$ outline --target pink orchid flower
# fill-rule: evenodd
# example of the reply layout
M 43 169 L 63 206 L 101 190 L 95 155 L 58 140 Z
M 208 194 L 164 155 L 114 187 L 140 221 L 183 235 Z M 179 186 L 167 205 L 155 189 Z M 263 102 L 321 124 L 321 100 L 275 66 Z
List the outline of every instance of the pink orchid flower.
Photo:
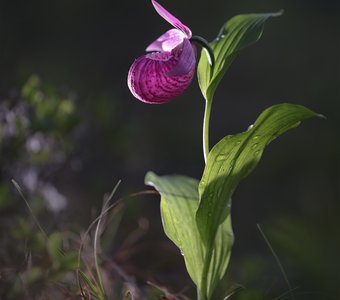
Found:
M 143 102 L 151 104 L 163 104 L 168 102 L 181 95 L 189 86 L 195 74 L 196 62 L 196 49 L 190 40 L 192 36 L 191 30 L 185 25 L 154 0 L 151 1 L 158 14 L 175 27 L 162 35 L 155 41 L 146 48 L 146 52 L 152 52 L 136 59 L 130 68 L 128 76 L 128 85 L 133 95 L 138 99 Z

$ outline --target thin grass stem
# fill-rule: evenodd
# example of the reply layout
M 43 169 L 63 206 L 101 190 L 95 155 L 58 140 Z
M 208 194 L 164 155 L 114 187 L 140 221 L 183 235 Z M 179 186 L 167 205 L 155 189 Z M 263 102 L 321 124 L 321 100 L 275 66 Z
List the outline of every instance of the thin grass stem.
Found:
M 21 188 L 17 182 L 13 179 L 11 181 L 14 186 L 17 190 L 21 197 L 24 201 L 34 221 L 34 222 L 38 228 L 42 233 L 47 240 L 48 238 L 48 237 L 45 231 L 40 224 L 32 209 L 23 193 L 22 189 Z
M 94 239 L 94 255 L 95 267 L 97 275 L 98 280 L 99 282 L 99 286 L 104 300 L 105 298 L 105 291 L 102 277 L 99 264 L 97 251 L 98 247 L 98 244 L 99 230 L 102 218 L 101 217 L 98 221 L 95 232 Z M 103 216 L 102 214 L 101 216 Z
M 81 254 L 84 247 L 86 237 L 89 235 L 94 225 L 95 225 L 100 221 L 102 217 L 115 208 L 118 209 L 122 206 L 122 202 L 126 199 L 132 197 L 137 197 L 142 195 L 155 194 L 160 194 L 156 191 L 152 190 L 148 190 L 135 193 L 129 195 L 121 198 L 114 202 L 113 204 L 109 205 L 109 203 L 111 200 L 117 188 L 119 183 L 118 183 L 113 190 L 107 199 L 104 204 L 100 215 L 94 220 L 93 220 L 89 226 L 81 239 L 81 241 L 78 252 L 78 264 L 77 273 L 76 271 L 78 285 L 82 296 L 86 299 L 86 296 L 80 282 L 80 275 L 81 269 L 80 271 L 81 263 Z M 99 268 L 99 264 L 98 262 L 99 261 L 95 262 L 97 271 L 98 273 Z M 92 276 L 96 286 L 98 286 L 98 284 L 95 279 L 94 276 Z M 97 241 L 93 244 L 97 244 L 98 241 Z
M 277 255 L 269 241 L 263 231 L 260 225 L 258 223 L 257 225 L 258 229 L 263 238 L 272 254 L 277 263 L 278 266 L 287 285 L 288 287 L 288 291 L 292 300 L 295 300 L 294 293 L 293 294 L 294 288 L 293 290 L 287 276 L 282 264 L 281 263 Z

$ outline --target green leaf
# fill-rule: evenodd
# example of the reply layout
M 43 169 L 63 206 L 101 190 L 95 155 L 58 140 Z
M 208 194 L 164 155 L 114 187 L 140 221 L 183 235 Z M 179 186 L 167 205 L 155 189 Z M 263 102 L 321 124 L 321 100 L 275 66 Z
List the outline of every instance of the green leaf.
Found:
M 161 213 L 164 230 L 166 234 L 176 245 L 180 250 L 184 258 L 188 272 L 195 284 L 199 286 L 201 276 L 201 272 L 203 268 L 203 245 L 200 240 L 200 236 L 197 227 L 195 217 L 196 211 L 198 207 L 198 180 L 183 176 L 158 176 L 152 172 L 147 172 L 145 179 L 145 183 L 156 188 L 161 195 Z
M 57 232 L 53 232 L 49 237 L 47 241 L 47 248 L 49 255 L 53 261 L 54 262 L 60 262 L 60 261 L 62 257 L 61 253 L 62 247 L 62 238 L 61 233 Z
M 297 126 L 303 120 L 317 115 L 303 106 L 287 104 L 282 104 L 271 107 L 263 112 L 252 127 L 246 132 L 232 136 L 225 137 L 210 152 L 201 182 L 185 176 L 158 176 L 151 172 L 146 174 L 145 183 L 156 188 L 161 195 L 161 212 L 164 230 L 166 234 L 177 246 L 183 254 L 188 273 L 198 288 L 201 299 L 211 299 L 216 286 L 225 274 L 229 261 L 233 239 L 230 211 L 231 196 L 241 179 L 247 176 L 255 167 L 260 159 L 265 146 L 277 137 L 286 131 Z
M 97 283 L 93 284 L 91 280 L 87 277 L 85 273 L 80 270 L 78 270 L 79 277 L 80 276 L 83 280 L 84 282 L 93 294 L 94 297 L 98 299 L 100 299 L 99 295 L 101 294 L 98 292 Z
M 212 69 L 206 55 L 202 53 L 198 66 L 198 80 L 202 93 L 207 101 L 212 101 L 213 95 L 220 81 L 236 56 L 240 50 L 256 42 L 261 37 L 263 30 L 265 21 L 270 17 L 280 16 L 282 12 L 277 13 L 255 14 L 238 15 L 229 20 L 221 29 L 217 37 L 210 45 L 215 57 L 215 64 Z
M 230 217 L 228 216 L 218 228 L 213 247 L 213 254 L 209 253 L 210 257 L 208 258 L 198 230 L 195 218 L 198 205 L 198 180 L 183 176 L 158 176 L 150 171 L 145 178 L 146 184 L 155 187 L 161 195 L 161 212 L 164 230 L 166 234 L 176 245 L 180 250 L 184 258 L 187 269 L 190 276 L 200 291 L 202 300 L 210 296 L 225 272 L 229 261 L 230 251 L 233 240 Z M 205 270 L 206 260 L 210 262 L 208 270 Z M 208 286 L 210 290 L 202 290 L 202 286 Z
M 78 265 L 78 253 L 74 252 L 67 252 L 63 257 L 61 263 L 61 269 L 64 271 L 74 271 L 77 269 Z
M 271 107 L 265 110 L 259 117 L 253 126 L 247 131 L 243 133 L 226 137 L 216 144 L 209 154 L 206 166 L 201 180 L 199 184 L 199 195 L 200 201 L 196 216 L 196 219 L 201 238 L 206 247 L 207 256 L 204 275 L 210 273 L 210 268 L 216 263 L 212 263 L 213 257 L 208 254 L 214 252 L 215 245 L 215 241 L 219 236 L 219 228 L 226 218 L 230 218 L 231 195 L 241 180 L 247 176 L 257 165 L 264 149 L 270 142 L 288 130 L 297 126 L 304 120 L 318 115 L 303 106 L 288 104 L 279 104 Z M 210 286 L 203 286 L 202 289 L 207 291 L 212 290 Z M 201 281 L 209 284 L 209 280 L 205 281 Z

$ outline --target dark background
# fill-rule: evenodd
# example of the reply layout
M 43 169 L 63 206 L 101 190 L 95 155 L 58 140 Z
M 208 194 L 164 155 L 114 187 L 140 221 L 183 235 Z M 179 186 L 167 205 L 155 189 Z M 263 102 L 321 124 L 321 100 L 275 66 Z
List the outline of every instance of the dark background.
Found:
M 340 231 L 339 186 L 340 150 L 340 87 L 340 21 L 339 1 L 268 1 L 229 1 L 213 0 L 167 1 L 163 0 L 162 4 L 192 29 L 193 33 L 212 40 L 224 22 L 236 14 L 286 10 L 282 17 L 269 20 L 266 24 L 263 36 L 257 44 L 243 51 L 234 62 L 217 91 L 212 113 L 211 128 L 211 145 L 226 135 L 244 131 L 264 109 L 276 103 L 287 102 L 304 105 L 326 116 L 327 120 L 315 119 L 304 123 L 297 129 L 281 137 L 265 151 L 262 161 L 252 175 L 240 185 L 233 197 L 233 221 L 236 240 L 231 262 L 230 278 L 247 286 L 270 289 L 273 277 L 282 282 L 282 276 L 274 259 L 257 228 L 258 222 L 268 235 L 284 266 L 293 286 L 301 293 L 310 292 L 317 299 L 333 299 L 332 295 L 339 296 L 340 264 L 339 259 Z M 75 170 L 66 165 L 49 177 L 68 198 L 69 206 L 63 217 L 84 224 L 89 224 L 91 208 L 100 206 L 103 193 L 111 189 L 118 180 L 122 179 L 120 195 L 145 189 L 142 178 L 149 169 L 159 174 L 182 174 L 200 178 L 204 166 L 201 142 L 201 131 L 204 103 L 196 80 L 182 97 L 167 105 L 155 106 L 143 104 L 132 97 L 126 83 L 127 73 L 133 60 L 144 53 L 145 47 L 170 27 L 154 10 L 150 1 L 112 1 L 60 0 L 56 1 L 0 1 L 0 100 L 19 88 L 31 74 L 37 74 L 45 82 L 73 90 L 76 94 L 76 104 L 80 125 L 76 131 L 74 156 L 82 166 Z M 134 222 L 142 216 L 150 220 L 151 228 L 144 239 L 167 242 L 161 231 L 157 198 L 134 199 L 133 209 L 125 215 L 121 231 L 128 230 L 125 223 Z M 149 255 L 145 254 L 139 259 L 147 261 Z M 150 265 L 137 261 L 147 270 Z M 179 255 L 177 262 L 185 272 Z M 288 290 L 282 283 L 281 292 Z M 179 271 L 169 268 L 169 273 Z M 315 296 L 320 292 L 322 297 Z

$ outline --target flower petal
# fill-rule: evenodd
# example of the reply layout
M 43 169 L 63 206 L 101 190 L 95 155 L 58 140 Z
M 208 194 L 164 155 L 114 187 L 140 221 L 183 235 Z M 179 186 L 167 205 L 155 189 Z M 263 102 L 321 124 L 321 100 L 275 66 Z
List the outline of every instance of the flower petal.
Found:
M 132 93 L 135 97 L 143 102 L 151 104 L 161 104 L 166 103 L 181 95 L 189 86 L 195 74 L 195 68 L 183 75 L 179 76 L 169 76 L 167 75 L 173 68 L 177 66 L 180 60 L 180 56 L 178 57 L 171 52 L 163 52 L 159 53 L 153 53 L 145 55 L 137 59 L 132 65 L 129 71 L 128 78 L 128 85 Z
M 177 51 L 181 51 L 177 65 L 170 71 L 166 74 L 169 76 L 181 76 L 190 73 L 194 68 L 195 70 L 196 62 L 196 48 L 191 43 L 188 39 L 184 39 L 183 43 L 181 46 L 182 49 L 178 49 L 179 45 L 176 49 L 173 50 L 173 54 Z
M 146 49 L 147 52 L 154 51 L 167 51 L 169 52 L 180 44 L 182 43 L 186 36 L 183 32 L 177 29 L 171 29 L 161 36 L 155 41 L 149 45 Z
M 191 38 L 192 34 L 191 30 L 174 16 L 170 13 L 162 6 L 156 1 L 154 0 L 152 0 L 152 3 L 154 7 L 160 16 L 162 17 L 168 22 L 176 28 L 183 32 L 189 40 Z

